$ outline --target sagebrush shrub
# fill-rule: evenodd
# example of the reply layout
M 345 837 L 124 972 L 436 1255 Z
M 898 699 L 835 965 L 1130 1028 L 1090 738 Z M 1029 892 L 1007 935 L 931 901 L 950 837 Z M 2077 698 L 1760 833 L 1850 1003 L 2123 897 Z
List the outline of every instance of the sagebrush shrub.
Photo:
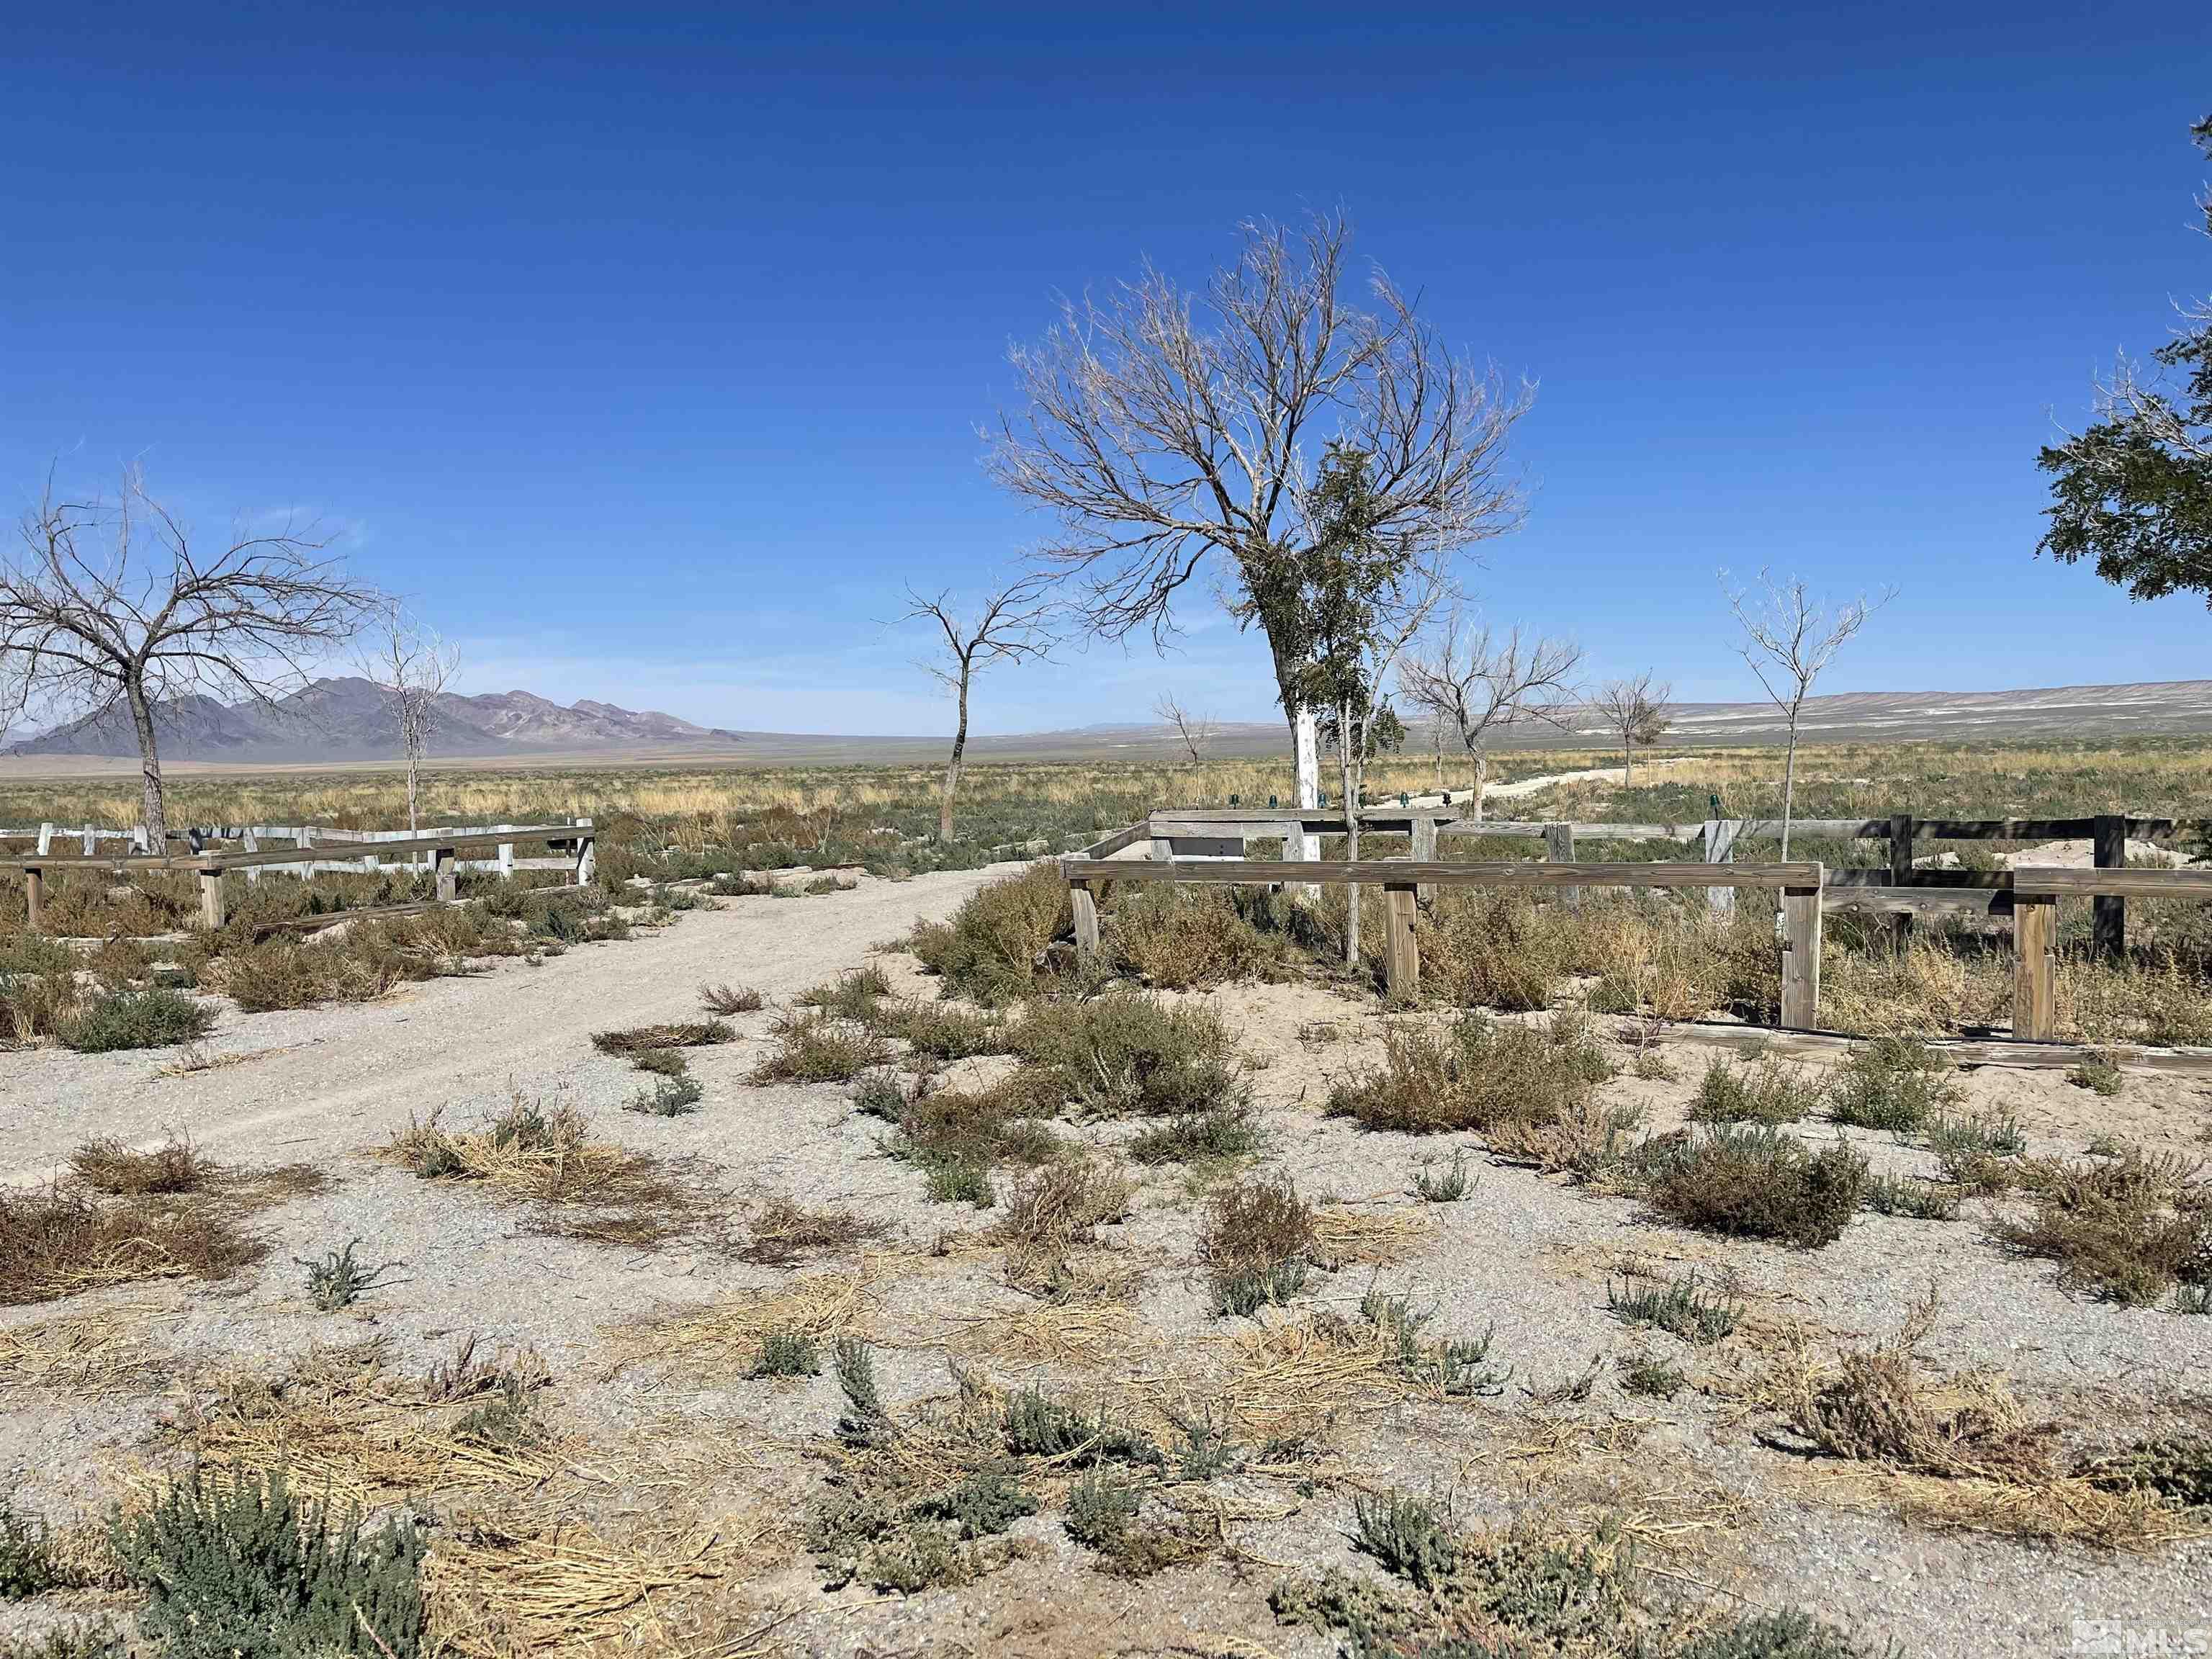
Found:
M 1838 1124 L 1903 1133 L 1920 1132 L 1959 1097 L 1951 1062 L 1915 1037 L 1882 1035 L 1856 1047 L 1832 1071 L 1829 1087 L 1831 1116 Z
M 1317 1246 L 1311 1209 L 1287 1177 L 1228 1182 L 1213 1194 L 1200 1241 L 1200 1256 L 1206 1263 L 1218 1311 L 1248 1316 L 1267 1303 L 1284 1303 L 1301 1288 Z
M 80 1052 L 96 1053 L 169 1046 L 198 1040 L 209 1035 L 216 1022 L 215 1010 L 176 990 L 161 988 L 143 990 L 112 992 L 93 996 L 59 1024 L 58 1034 L 65 1045 Z
M 1648 1145 L 1642 1153 L 1646 1197 L 1655 1210 L 1684 1224 L 1718 1233 L 1778 1239 L 1802 1248 L 1815 1248 L 1835 1241 L 1859 1206 L 1867 1176 L 1867 1159 L 1840 1141 L 1813 1152 L 1801 1140 L 1767 1125 L 1735 1124 Z
M 1717 1057 L 1709 1062 L 1689 1114 L 1693 1120 L 1710 1122 L 1753 1121 L 1772 1125 L 1801 1121 L 1818 1102 L 1820 1093 L 1802 1069 L 1769 1059 L 1739 1064 Z
M 1268 977 L 1282 970 L 1288 943 L 1279 933 L 1262 933 L 1248 915 L 1246 896 L 1228 886 L 1185 886 L 1163 883 L 1140 886 L 1119 898 L 1106 921 L 1104 942 L 1119 964 L 1151 987 L 1173 990 L 1196 988 L 1237 980 Z
M 362 1659 L 414 1659 L 423 1651 L 424 1608 L 420 1572 L 426 1547 L 407 1513 L 369 1531 L 353 1513 L 333 1527 L 325 1504 L 290 1492 L 281 1473 L 222 1472 L 198 1467 L 168 1487 L 147 1511 L 115 1522 L 112 1542 L 125 1576 L 149 1597 L 141 1620 L 176 1659 L 294 1659 L 304 1653 L 360 1656 Z
M 864 1072 L 885 1065 L 891 1056 L 882 1038 L 868 1026 L 811 1007 L 781 1014 L 771 1027 L 773 1046 L 755 1067 L 751 1079 L 757 1083 L 790 1082 L 802 1083 L 849 1082 Z
M 945 924 L 918 924 L 910 939 L 910 949 L 927 969 L 943 976 L 954 994 L 989 1006 L 1000 1006 L 1028 995 L 1036 981 L 1036 959 L 1054 939 L 1073 927 L 1066 883 L 1056 862 L 1040 861 L 1017 877 L 988 884 L 970 896 Z
M 1088 1000 L 1035 1004 L 1008 1034 L 1012 1051 L 1052 1077 L 1067 1100 L 1091 1115 L 1164 1115 L 1200 1112 L 1243 1104 L 1249 1093 L 1231 1036 L 1218 1014 L 1201 1004 L 1171 1004 L 1140 994 L 1116 992 Z
M 1470 1012 L 1447 1027 L 1401 1022 L 1385 1031 L 1385 1055 L 1380 1066 L 1345 1078 L 1333 1088 L 1323 1109 L 1329 1115 L 1354 1116 L 1367 1128 L 1424 1133 L 1471 1130 L 1483 1133 L 1502 1124 L 1553 1123 L 1588 1102 L 1598 1084 L 1612 1075 L 1612 1066 L 1581 1019 L 1561 1014 L 1536 1024 L 1502 1022 Z

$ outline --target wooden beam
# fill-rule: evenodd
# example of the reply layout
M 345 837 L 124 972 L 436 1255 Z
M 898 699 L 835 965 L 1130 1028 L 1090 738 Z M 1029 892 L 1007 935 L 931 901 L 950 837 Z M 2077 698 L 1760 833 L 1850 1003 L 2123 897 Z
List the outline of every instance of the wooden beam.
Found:
M 2120 895 L 2100 891 L 2093 901 L 2093 937 L 2095 956 L 2108 963 L 2118 963 L 2124 960 L 2126 898 Z M 2093 853 L 2095 867 L 2105 872 L 2124 868 L 2126 864 L 2127 823 L 2124 816 L 2107 814 L 2096 817 L 2093 834 Z
M 1833 871 L 1821 895 L 1824 910 L 1920 917 L 1954 914 L 2005 916 L 2014 914 L 2014 894 L 2009 888 L 1978 889 L 1869 886 L 1835 884 Z
M 1556 823 L 1546 825 L 1546 862 L 1554 865 L 1569 865 L 1575 862 L 1575 825 L 1566 823 Z M 1571 886 L 1564 889 L 1560 895 L 1561 902 L 1571 907 L 1580 905 L 1583 896 L 1581 888 Z
M 25 866 L 23 872 L 26 884 L 27 926 L 29 932 L 35 933 L 44 931 L 44 873 L 42 869 L 34 865 Z
M 2124 1066 L 2160 1074 L 2212 1077 L 2212 1050 L 2163 1050 L 2127 1044 L 2094 1046 L 2026 1043 L 2002 1039 L 1936 1038 L 1927 1044 L 1933 1052 L 1961 1066 L 1995 1066 L 2010 1069 L 2056 1070 L 2070 1068 L 2091 1053 L 2109 1052 Z M 1748 1051 L 1794 1059 L 1838 1058 L 1869 1039 L 1840 1033 L 1814 1031 L 1777 1031 L 1769 1028 L 1693 1020 L 1668 1026 L 1662 1039 L 1744 1053 Z
M 202 923 L 209 930 L 219 930 L 225 925 L 226 918 L 223 873 L 220 868 L 204 866 L 199 868 L 199 880 Z
M 2014 1034 L 2015 1040 L 2051 1041 L 2056 1034 L 2055 971 L 2052 950 L 2056 935 L 2057 902 L 2050 896 L 2015 892 L 2015 943 Z
M 1079 856 L 1095 859 L 1105 859 L 1146 838 L 1153 833 L 1148 819 L 1116 831 L 1093 845 L 1081 850 Z
M 1893 887 L 1910 887 L 1914 878 L 1913 858 L 1914 820 L 1911 813 L 1893 814 L 1890 821 L 1889 846 L 1889 867 Z M 1906 909 L 1894 912 L 1893 935 L 1895 944 L 1902 948 L 1911 938 L 1914 925 L 1913 912 Z
M 1096 959 L 1100 948 L 1100 931 L 1096 897 L 1088 881 L 1073 878 L 1069 884 L 1074 934 L 1079 961 L 1087 963 Z
M 1735 843 L 1741 829 L 1741 820 L 1714 819 L 1705 823 L 1703 837 L 1705 861 L 1714 865 L 1733 864 Z M 1735 908 L 1735 890 L 1731 887 L 1717 887 L 1708 890 L 1709 908 L 1717 915 L 1732 915 Z
M 1781 1025 L 1793 1030 L 1817 1028 L 1821 973 L 1821 884 L 1817 873 L 1812 881 L 1784 888 L 1782 909 L 1784 930 L 1781 994 Z
M 1388 885 L 1385 890 L 1387 927 L 1387 978 L 1389 998 L 1395 1002 L 1409 1003 L 1418 999 L 1419 989 L 1419 963 L 1415 927 L 1417 891 L 1415 885 L 1400 883 Z
M 1146 861 L 1096 860 L 1069 857 L 1060 862 L 1067 878 L 1250 884 L 1435 883 L 1439 885 L 1547 889 L 1589 885 L 1638 888 L 1819 887 L 1823 868 L 1818 862 L 1714 866 L 1704 863 L 1661 862 L 1550 864 L 1528 861 L 1421 863 L 1409 860 L 1237 861 L 1156 864 Z
M 434 848 L 432 854 L 436 898 L 440 903 L 452 903 L 457 899 L 457 873 L 455 869 L 456 850 L 447 846 Z
M 256 852 L 185 854 L 150 857 L 104 855 L 91 858 L 0 859 L 0 869 L 21 869 L 27 863 L 40 863 L 51 870 L 63 867 L 98 869 L 122 874 L 150 870 L 196 871 L 211 867 L 227 870 L 315 862 L 314 854 L 305 847 L 292 848 L 264 848 Z M 558 825 L 433 832 L 376 844 L 379 855 L 433 851 L 439 848 L 496 846 L 501 841 L 543 842 L 552 839 L 590 838 L 587 826 Z M 312 832 L 313 826 L 304 826 L 302 835 Z
M 2085 896 L 2105 894 L 2145 898 L 2187 898 L 2212 901 L 2212 869 L 2129 869 L 2108 870 L 2037 867 L 2014 870 L 2012 888 L 2017 896 Z

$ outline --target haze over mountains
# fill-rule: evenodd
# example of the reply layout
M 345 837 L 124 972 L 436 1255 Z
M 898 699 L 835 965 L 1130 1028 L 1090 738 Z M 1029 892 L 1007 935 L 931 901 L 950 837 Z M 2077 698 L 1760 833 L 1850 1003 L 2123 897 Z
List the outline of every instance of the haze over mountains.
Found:
M 441 697 L 433 758 L 495 760 L 562 757 L 744 760 L 763 763 L 865 763 L 934 760 L 946 741 L 940 734 L 851 735 L 750 732 L 702 726 L 663 712 L 634 711 L 589 698 L 566 706 L 522 690 Z M 2212 679 L 1987 692 L 1850 693 L 1809 699 L 1802 731 L 1808 741 L 2079 739 L 2212 732 Z M 325 678 L 269 708 L 194 696 L 161 706 L 156 719 L 164 757 L 180 762 L 261 765 L 387 761 L 397 756 L 397 729 L 381 689 L 362 678 Z M 976 737 L 969 750 L 974 758 L 1164 759 L 1182 753 L 1174 732 L 1153 723 Z M 1785 728 L 1771 703 L 1673 704 L 1668 744 L 1758 744 L 1780 741 Z M 15 757 L 128 757 L 137 752 L 126 714 L 119 709 L 16 742 L 4 752 Z M 1286 743 L 1282 722 L 1221 722 L 1211 746 L 1218 757 L 1278 754 Z M 1522 726 L 1503 747 L 1588 748 L 1606 746 L 1608 736 L 1587 716 L 1567 729 Z M 1426 748 L 1426 733 L 1417 730 L 1411 747 Z

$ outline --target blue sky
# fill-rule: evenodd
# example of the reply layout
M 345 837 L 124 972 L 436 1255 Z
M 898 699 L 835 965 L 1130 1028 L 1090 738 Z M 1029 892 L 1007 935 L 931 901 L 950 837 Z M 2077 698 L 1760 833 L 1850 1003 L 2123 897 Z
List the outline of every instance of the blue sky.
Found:
M 1686 697 L 1755 696 L 1722 607 L 1715 569 L 1801 571 L 1826 590 L 1902 589 L 1822 689 L 1963 689 L 2207 675 L 2212 618 L 2185 598 L 2136 607 L 2084 570 L 2037 562 L 2039 442 L 2085 411 L 2093 373 L 2164 337 L 2173 299 L 2212 289 L 2189 123 L 2212 111 L 2212 26 L 2179 6 L 1556 8 L 453 8 L 84 6 L 12 16 L 0 112 L 0 490 L 20 505 L 52 463 L 90 481 L 141 455 L 156 491 L 209 532 L 282 504 L 319 513 L 356 565 L 464 642 L 469 687 L 601 697 L 746 728 L 863 732 L 943 730 L 950 714 L 908 661 L 921 641 L 884 628 L 902 580 L 978 585 L 1044 529 L 985 479 L 975 428 L 1012 394 L 1005 349 L 1050 323 L 1054 294 L 1131 276 L 1143 257 L 1192 282 L 1231 252 L 1237 220 L 1342 204 L 1359 237 L 1454 343 L 1541 382 L 1515 452 L 1534 490 L 1528 521 L 1468 579 L 1493 616 L 1577 635 L 1601 672 L 1656 666 Z M 986 685 L 976 724 L 1001 732 L 1141 715 L 1161 687 L 1233 718 L 1273 713 L 1264 654 L 1194 597 L 1181 655 L 1094 648 Z

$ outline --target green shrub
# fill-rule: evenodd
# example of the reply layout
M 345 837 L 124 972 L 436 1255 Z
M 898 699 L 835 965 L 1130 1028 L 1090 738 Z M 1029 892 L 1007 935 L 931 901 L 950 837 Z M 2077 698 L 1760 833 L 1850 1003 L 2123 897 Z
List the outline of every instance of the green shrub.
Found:
M 647 1053 L 726 1043 L 735 1040 L 736 1031 L 720 1018 L 702 1021 L 677 1022 L 593 1033 L 591 1039 L 594 1048 L 603 1054 L 635 1058 Z
M 872 963 L 800 993 L 793 1000 L 798 1006 L 817 1008 L 843 1018 L 868 1024 L 877 1021 L 879 1001 L 890 995 L 891 987 L 880 965 Z
M 1096 1468 L 1109 1462 L 1157 1468 L 1165 1467 L 1165 1453 L 1139 1431 L 1109 1419 L 1102 1406 L 1097 1416 L 1088 1416 L 1054 1400 L 1034 1386 L 1018 1390 L 1007 1400 L 1001 1422 L 1006 1451 L 1016 1455 L 1050 1459 L 1066 1468 Z
M 1102 1553 L 1121 1546 L 1139 1515 L 1142 1497 L 1136 1487 L 1119 1477 L 1096 1472 L 1078 1483 L 1069 1492 L 1064 1526 L 1069 1538 L 1078 1544 Z
M 58 1034 L 66 1046 L 79 1052 L 94 1053 L 164 1047 L 198 1040 L 209 1035 L 216 1019 L 214 1010 L 172 988 L 155 988 L 139 991 L 125 991 L 94 995 L 62 1024 Z
M 1249 1106 L 1241 1103 L 1180 1115 L 1147 1127 L 1131 1139 L 1127 1146 L 1129 1157 L 1146 1164 L 1240 1157 L 1257 1150 L 1263 1139 L 1259 1121 Z
M 37 1638 L 0 1637 L 0 1659 L 129 1659 L 131 1647 L 123 1630 L 109 1623 L 88 1621 L 51 1628 Z
M 366 1533 L 356 1514 L 332 1528 L 325 1504 L 291 1494 L 282 1475 L 197 1468 L 168 1488 L 148 1511 L 116 1522 L 112 1541 L 125 1576 L 149 1597 L 141 1622 L 178 1659 L 294 1659 L 303 1654 L 361 1656 L 361 1659 L 414 1659 L 423 1651 L 424 1613 L 420 1571 L 425 1547 L 408 1515 Z
M 1141 886 L 1119 897 L 1106 923 L 1104 943 L 1117 963 L 1151 987 L 1173 990 L 1196 988 L 1237 980 L 1271 977 L 1283 969 L 1289 942 L 1279 933 L 1263 933 L 1249 916 L 1245 895 L 1225 886 L 1182 886 L 1164 883 Z
M 701 986 L 700 995 L 702 1006 L 711 1015 L 720 1018 L 759 1011 L 763 1006 L 763 997 L 757 989 L 720 983 Z
M 1028 995 L 1035 986 L 1037 958 L 1054 939 L 1073 928 L 1067 885 L 1056 862 L 1042 860 L 1018 876 L 987 885 L 969 896 L 947 923 L 917 925 L 909 946 L 926 969 L 944 976 L 952 994 L 988 1006 L 1000 1006 Z
M 1960 1204 L 1957 1194 L 1928 1182 L 1885 1174 L 1872 1178 L 1866 1189 L 1864 1207 L 1881 1214 L 1918 1219 L 1947 1220 L 1956 1218 Z
M 1443 1030 L 1424 1024 L 1397 1024 L 1385 1033 L 1385 1056 L 1381 1067 L 1340 1080 L 1333 1089 L 1323 1108 L 1328 1115 L 1353 1116 L 1368 1128 L 1418 1133 L 1489 1130 L 1508 1123 L 1522 1127 L 1558 1122 L 1583 1107 L 1613 1069 L 1583 1020 L 1564 1015 L 1532 1024 L 1498 1022 L 1470 1012 Z
M 819 1349 L 811 1334 L 796 1328 L 774 1328 L 763 1334 L 759 1352 L 746 1375 L 750 1379 L 819 1375 L 820 1366 Z
M 1214 1193 L 1200 1241 L 1200 1255 L 1206 1264 L 1218 1312 L 1249 1316 L 1263 1304 L 1285 1302 L 1302 1289 L 1316 1244 L 1311 1207 L 1285 1178 L 1227 1183 Z
M 2094 1484 L 2109 1491 L 2149 1491 L 2171 1503 L 2193 1509 L 2212 1508 L 2212 1437 L 2196 1437 L 2138 1441 L 2126 1451 L 2094 1464 L 2087 1474 Z
M 41 1595 L 62 1583 L 63 1577 L 55 1556 L 51 1532 L 41 1517 L 20 1516 L 5 1497 L 0 1497 L 0 1600 L 21 1599 Z
M 800 1009 L 780 1015 L 770 1028 L 775 1047 L 759 1062 L 751 1075 L 755 1083 L 791 1082 L 800 1083 L 849 1082 L 862 1073 L 886 1064 L 890 1057 L 880 1036 L 867 1026 L 814 1009 Z
M 1200 1005 L 1170 1005 L 1146 995 L 1123 992 L 1084 1000 L 1036 1004 L 1008 1034 L 1011 1051 L 1050 1074 L 1066 1098 L 1092 1115 L 1164 1115 L 1193 1113 L 1243 1103 L 1248 1093 L 1231 1036 L 1218 1013 Z
M 1355 1493 L 1352 1542 L 1356 1549 L 1371 1557 L 1388 1571 L 1425 1591 L 1438 1592 L 1450 1586 L 1461 1559 L 1461 1545 L 1449 1519 L 1430 1503 L 1394 1489 L 1381 1494 Z
M 1709 1122 L 1751 1121 L 1779 1125 L 1801 1121 L 1820 1099 L 1820 1091 L 1802 1069 L 1770 1060 L 1740 1065 L 1717 1057 L 1709 1063 L 1689 1114 L 1693 1120 Z
M 896 1124 L 906 1104 L 905 1091 L 896 1072 L 879 1070 L 865 1073 L 854 1081 L 851 1096 L 856 1110 Z
M 1925 1126 L 1926 1142 L 1935 1155 L 1942 1178 L 1970 1192 L 1998 1192 L 2011 1185 L 2019 1171 L 2012 1161 L 2025 1151 L 2026 1141 L 2015 1120 L 1990 1114 L 1940 1113 Z
M 640 1091 L 623 1103 L 626 1110 L 642 1115 L 665 1117 L 683 1116 L 696 1111 L 703 1097 L 703 1085 L 696 1079 L 688 1075 L 659 1078 L 650 1089 Z
M 333 1312 L 352 1305 L 367 1291 L 377 1286 L 401 1264 L 389 1261 L 372 1267 L 357 1259 L 356 1253 L 360 1241 L 356 1239 L 314 1261 L 295 1259 L 295 1265 L 304 1268 L 310 1302 L 321 1312 Z
M 945 1060 L 954 1060 L 1003 1051 L 997 1021 L 954 1005 L 915 1000 L 903 1004 L 892 1014 L 880 1022 L 881 1029 L 908 1042 L 915 1053 Z
M 880 1391 L 872 1353 L 866 1343 L 852 1336 L 837 1338 L 834 1353 L 836 1374 L 846 1403 L 836 1426 L 838 1438 L 847 1445 L 859 1449 L 884 1444 L 895 1437 L 896 1431 Z
M 1829 1088 L 1831 1116 L 1838 1124 L 1903 1133 L 1919 1132 L 1959 1097 L 1951 1063 L 1916 1037 L 1883 1035 L 1866 1040 L 1834 1068 Z
M 2085 1054 L 2066 1074 L 2068 1082 L 2077 1087 L 2087 1089 L 2103 1097 L 2116 1097 L 2122 1092 L 2124 1081 L 2124 1074 L 2115 1057 L 2105 1050 L 2092 1050 Z
M 969 1472 L 949 1491 L 916 1504 L 911 1512 L 915 1518 L 953 1523 L 957 1537 L 967 1540 L 1003 1534 L 1014 1521 L 1036 1513 L 1039 1506 L 1036 1498 L 1020 1486 L 1016 1468 L 995 1462 Z
M 1680 1369 L 1649 1354 L 1637 1353 L 1626 1356 L 1616 1362 L 1621 1385 L 1626 1393 L 1669 1401 L 1688 1382 L 1687 1374 Z
M 1433 1174 L 1425 1164 L 1415 1173 L 1414 1192 L 1424 1202 L 1445 1203 L 1460 1201 L 1469 1196 L 1478 1183 L 1468 1174 L 1466 1152 L 1462 1150 L 1455 1150 L 1449 1169 L 1440 1175 Z
M 1415 1310 L 1408 1296 L 1391 1296 L 1371 1287 L 1361 1301 L 1361 1317 L 1389 1346 L 1397 1374 L 1411 1382 L 1436 1386 L 1446 1397 L 1462 1398 L 1500 1395 L 1511 1375 L 1510 1368 L 1489 1364 L 1489 1352 L 1495 1334 L 1492 1327 L 1480 1340 L 1449 1339 L 1437 1343 L 1426 1340 L 1422 1334 L 1433 1316 L 1433 1310 Z
M 1802 1248 L 1815 1248 L 1834 1242 L 1859 1206 L 1867 1176 L 1867 1159 L 1839 1141 L 1813 1152 L 1799 1139 L 1767 1125 L 1718 1125 L 1705 1134 L 1648 1144 L 1642 1155 L 1646 1197 L 1655 1209 L 1680 1224 L 1723 1234 L 1779 1239 Z
M 1702 1632 L 1679 1652 L 1679 1659 L 1869 1659 L 1869 1650 L 1840 1629 L 1796 1608 L 1751 1615 Z
M 1429 915 L 1417 931 L 1424 984 L 1435 984 L 1455 1005 L 1510 1012 L 1540 1011 L 1550 1007 L 1561 981 L 1571 969 L 1571 923 L 1563 922 L 1556 907 L 1539 906 L 1523 893 L 1443 887 Z
M 1607 1304 L 1609 1310 L 1628 1325 L 1655 1327 L 1695 1346 L 1719 1341 L 1734 1333 L 1741 1314 L 1741 1304 L 1732 1296 L 1714 1294 L 1700 1287 L 1694 1272 L 1662 1285 L 1626 1278 L 1618 1293 L 1608 1281 Z

